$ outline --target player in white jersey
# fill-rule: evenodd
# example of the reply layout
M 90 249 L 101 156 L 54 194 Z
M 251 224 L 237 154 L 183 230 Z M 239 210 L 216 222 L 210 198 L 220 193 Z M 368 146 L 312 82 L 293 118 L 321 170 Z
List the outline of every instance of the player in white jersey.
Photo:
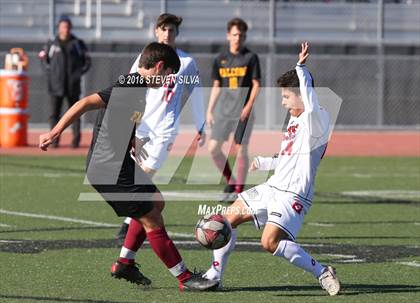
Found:
M 299 267 L 314 275 L 319 281 L 322 287 L 331 295 L 336 295 L 340 289 L 340 284 L 335 274 L 335 270 L 330 266 L 323 266 L 312 257 L 298 244 L 294 242 L 301 228 L 305 214 L 309 211 L 313 195 L 314 179 L 321 159 L 325 151 L 330 132 L 330 118 L 328 112 L 319 105 L 313 85 L 312 77 L 304 64 L 309 54 L 309 43 L 303 43 L 296 68 L 286 73 L 279 78 L 278 83 L 282 93 L 282 104 L 290 113 L 291 117 L 281 145 L 280 153 L 273 157 L 256 157 L 250 166 L 250 170 L 275 170 L 274 175 L 269 178 L 267 182 L 240 193 L 238 198 L 226 212 L 225 216 L 233 228 L 231 240 L 226 246 L 218 250 L 213 251 L 213 263 L 209 270 L 204 274 L 205 278 L 220 281 L 219 286 L 229 256 L 235 245 L 236 239 L 236 227 L 244 222 L 253 221 L 256 227 L 263 230 L 261 241 L 263 248 L 275 256 L 282 257 Z
M 175 41 L 178 34 L 182 18 L 174 15 L 165 13 L 160 15 L 156 21 L 155 34 L 158 42 L 169 45 L 175 49 L 181 61 L 181 66 L 178 72 L 174 77 L 172 82 L 159 88 L 149 88 L 146 97 L 146 107 L 143 115 L 141 124 L 136 128 L 136 138 L 143 140 L 149 140 L 144 146 L 147 156 L 146 158 L 133 155 L 132 157 L 151 178 L 153 176 L 167 158 L 177 135 L 179 128 L 179 120 L 183 105 L 187 99 L 190 104 L 197 133 L 196 138 L 199 142 L 200 147 L 205 143 L 205 135 L 204 130 L 205 120 L 202 89 L 199 82 L 199 72 L 195 60 L 188 54 L 175 46 Z M 131 218 L 126 218 L 120 230 L 116 236 L 118 244 L 122 244 L 124 240 Z M 140 53 L 132 66 L 130 72 L 136 71 L 141 55 Z

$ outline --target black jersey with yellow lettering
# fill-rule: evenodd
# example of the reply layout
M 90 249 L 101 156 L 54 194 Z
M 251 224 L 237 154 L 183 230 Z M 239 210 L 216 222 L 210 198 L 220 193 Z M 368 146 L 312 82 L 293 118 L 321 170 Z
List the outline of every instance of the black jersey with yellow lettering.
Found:
M 243 48 L 238 54 L 232 54 L 228 49 L 219 54 L 214 61 L 212 72 L 212 79 L 220 81 L 222 87 L 228 89 L 223 89 L 217 105 L 217 109 L 218 113 L 225 118 L 237 119 L 239 116 L 243 107 L 248 100 L 252 87 L 252 79 L 260 80 L 261 74 L 259 60 L 258 56 L 247 48 Z

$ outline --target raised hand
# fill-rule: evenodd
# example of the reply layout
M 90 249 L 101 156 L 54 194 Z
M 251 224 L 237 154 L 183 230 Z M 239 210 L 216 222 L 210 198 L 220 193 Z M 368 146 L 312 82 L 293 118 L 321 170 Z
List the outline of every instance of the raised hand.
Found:
M 309 53 L 309 43 L 307 42 L 303 42 L 305 43 L 301 43 L 301 52 L 299 53 L 299 57 L 298 64 L 305 64 L 307 57 L 308 59 Z

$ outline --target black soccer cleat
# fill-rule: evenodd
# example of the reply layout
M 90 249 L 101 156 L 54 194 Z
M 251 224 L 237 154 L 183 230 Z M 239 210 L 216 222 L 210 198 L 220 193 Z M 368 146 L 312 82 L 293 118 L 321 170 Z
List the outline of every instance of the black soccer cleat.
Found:
M 195 273 L 190 273 L 191 277 L 187 280 L 183 282 L 180 282 L 179 287 L 180 291 L 213 291 L 217 289 L 219 284 L 219 281 L 212 280 L 208 280 L 208 279 L 202 277 L 202 273 L 197 273 L 193 272 Z
M 123 246 L 128 230 L 129 226 L 130 225 L 124 222 L 121 226 L 120 230 L 118 232 L 115 236 L 116 241 L 118 246 L 119 247 Z
M 117 261 L 112 265 L 111 270 L 111 276 L 117 279 L 124 279 L 132 283 L 139 285 L 144 285 L 146 286 L 151 284 L 151 280 L 146 277 L 140 272 L 138 267 L 134 264 L 125 264 Z

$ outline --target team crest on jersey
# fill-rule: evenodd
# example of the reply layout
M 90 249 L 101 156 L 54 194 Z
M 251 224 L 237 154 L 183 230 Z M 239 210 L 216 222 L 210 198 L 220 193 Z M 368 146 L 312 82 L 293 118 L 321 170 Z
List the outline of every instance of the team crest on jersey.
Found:
M 252 188 L 246 191 L 246 192 L 248 196 L 250 199 L 254 199 L 258 197 L 259 193 L 258 192 L 255 188 Z

